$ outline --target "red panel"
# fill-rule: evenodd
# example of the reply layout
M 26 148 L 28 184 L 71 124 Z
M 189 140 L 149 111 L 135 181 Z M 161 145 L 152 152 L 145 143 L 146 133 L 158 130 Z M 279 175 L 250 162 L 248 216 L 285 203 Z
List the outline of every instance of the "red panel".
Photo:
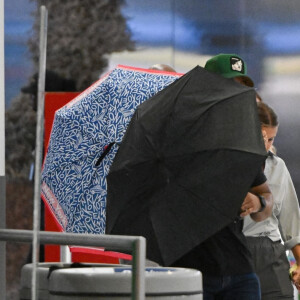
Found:
M 44 153 L 46 153 L 51 132 L 55 113 L 55 111 L 59 109 L 69 102 L 78 95 L 81 93 L 77 92 L 46 92 L 45 97 L 45 103 L 44 112 L 45 110 L 44 121 Z
M 106 255 L 106 252 L 102 255 L 97 254 L 76 252 L 72 252 L 72 262 L 89 263 L 100 263 L 115 264 L 119 264 L 119 259 L 115 257 L 111 257 Z

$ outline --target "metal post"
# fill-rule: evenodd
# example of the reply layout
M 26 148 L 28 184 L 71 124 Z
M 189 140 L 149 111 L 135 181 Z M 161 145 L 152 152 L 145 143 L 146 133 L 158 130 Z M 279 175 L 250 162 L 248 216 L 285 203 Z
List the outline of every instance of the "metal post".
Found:
M 60 262 L 66 263 L 70 263 L 72 262 L 72 258 L 71 253 L 69 247 L 70 246 L 65 246 L 61 245 L 60 248 Z
M 135 300 L 144 299 L 145 295 L 145 269 L 144 271 L 145 261 L 146 245 L 144 237 L 136 240 L 134 245 L 133 266 L 133 270 L 137 270 L 131 275 L 133 276 L 132 283 L 132 289 L 134 297 L 132 298 Z
M 4 82 L 5 82 L 4 72 L 5 68 L 4 59 L 4 0 L 0 0 L 0 229 L 4 229 L 6 226 L 6 192 L 5 169 L 5 86 Z M 1 297 L 6 298 L 6 242 L 0 242 L 0 285 Z
M 41 6 L 40 10 L 41 22 L 40 26 L 39 49 L 39 67 L 38 90 L 38 103 L 37 118 L 36 135 L 35 158 L 35 169 L 34 192 L 34 200 L 33 223 L 33 242 L 32 261 L 33 265 L 32 288 L 32 299 L 35 300 L 38 298 L 37 291 L 38 278 L 36 276 L 37 263 L 39 258 L 39 234 L 40 226 L 41 196 L 40 198 L 41 190 L 40 182 L 41 180 L 41 173 L 42 161 L 43 145 L 44 123 L 44 103 L 45 85 L 46 63 L 46 56 L 47 34 L 47 11 L 45 6 Z

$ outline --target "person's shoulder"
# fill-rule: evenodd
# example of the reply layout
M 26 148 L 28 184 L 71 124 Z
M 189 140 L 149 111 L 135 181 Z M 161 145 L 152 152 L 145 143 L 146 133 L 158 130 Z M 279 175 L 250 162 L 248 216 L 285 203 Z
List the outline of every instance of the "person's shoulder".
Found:
M 278 156 L 278 155 L 271 152 L 269 152 L 268 155 L 267 159 L 267 163 L 269 163 L 275 166 L 280 166 L 284 168 L 286 167 L 286 165 L 283 159 Z

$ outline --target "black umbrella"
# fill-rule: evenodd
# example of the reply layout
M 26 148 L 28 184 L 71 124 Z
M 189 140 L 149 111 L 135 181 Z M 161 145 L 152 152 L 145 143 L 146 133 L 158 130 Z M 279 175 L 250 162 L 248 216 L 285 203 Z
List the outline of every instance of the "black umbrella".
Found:
M 242 203 L 264 160 L 266 154 L 258 120 L 254 90 L 209 72 L 198 66 L 159 93 L 139 106 L 130 123 L 118 152 L 111 167 L 108 177 L 107 214 L 107 234 L 143 235 L 147 240 L 147 257 L 163 265 L 169 265 L 191 250 L 212 235 L 233 221 L 237 216 Z

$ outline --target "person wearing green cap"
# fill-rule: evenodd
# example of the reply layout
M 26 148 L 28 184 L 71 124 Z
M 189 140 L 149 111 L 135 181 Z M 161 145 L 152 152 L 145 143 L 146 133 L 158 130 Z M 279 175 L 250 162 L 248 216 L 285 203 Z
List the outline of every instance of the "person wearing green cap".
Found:
M 217 73 L 226 78 L 232 78 L 236 81 L 240 83 L 250 87 L 254 87 L 254 83 L 252 79 L 247 75 L 247 66 L 243 59 L 239 56 L 235 54 L 218 54 L 207 61 L 204 68 L 209 71 Z
M 258 173 L 252 185 L 241 206 L 241 214 L 230 224 L 222 229 L 175 262 L 172 266 L 198 269 L 202 272 L 203 280 L 203 300 L 260 300 L 261 295 L 259 279 L 255 273 L 252 258 L 247 243 L 246 239 L 242 232 L 243 224 L 242 218 L 248 215 L 256 221 L 262 221 L 271 215 L 273 203 L 272 195 L 266 182 L 266 178 L 261 168 L 256 172 Z M 242 84 L 253 87 L 254 83 L 247 75 L 247 68 L 245 63 L 238 55 L 232 54 L 220 54 L 207 61 L 205 68 L 209 71 L 220 74 L 221 76 L 232 79 Z

